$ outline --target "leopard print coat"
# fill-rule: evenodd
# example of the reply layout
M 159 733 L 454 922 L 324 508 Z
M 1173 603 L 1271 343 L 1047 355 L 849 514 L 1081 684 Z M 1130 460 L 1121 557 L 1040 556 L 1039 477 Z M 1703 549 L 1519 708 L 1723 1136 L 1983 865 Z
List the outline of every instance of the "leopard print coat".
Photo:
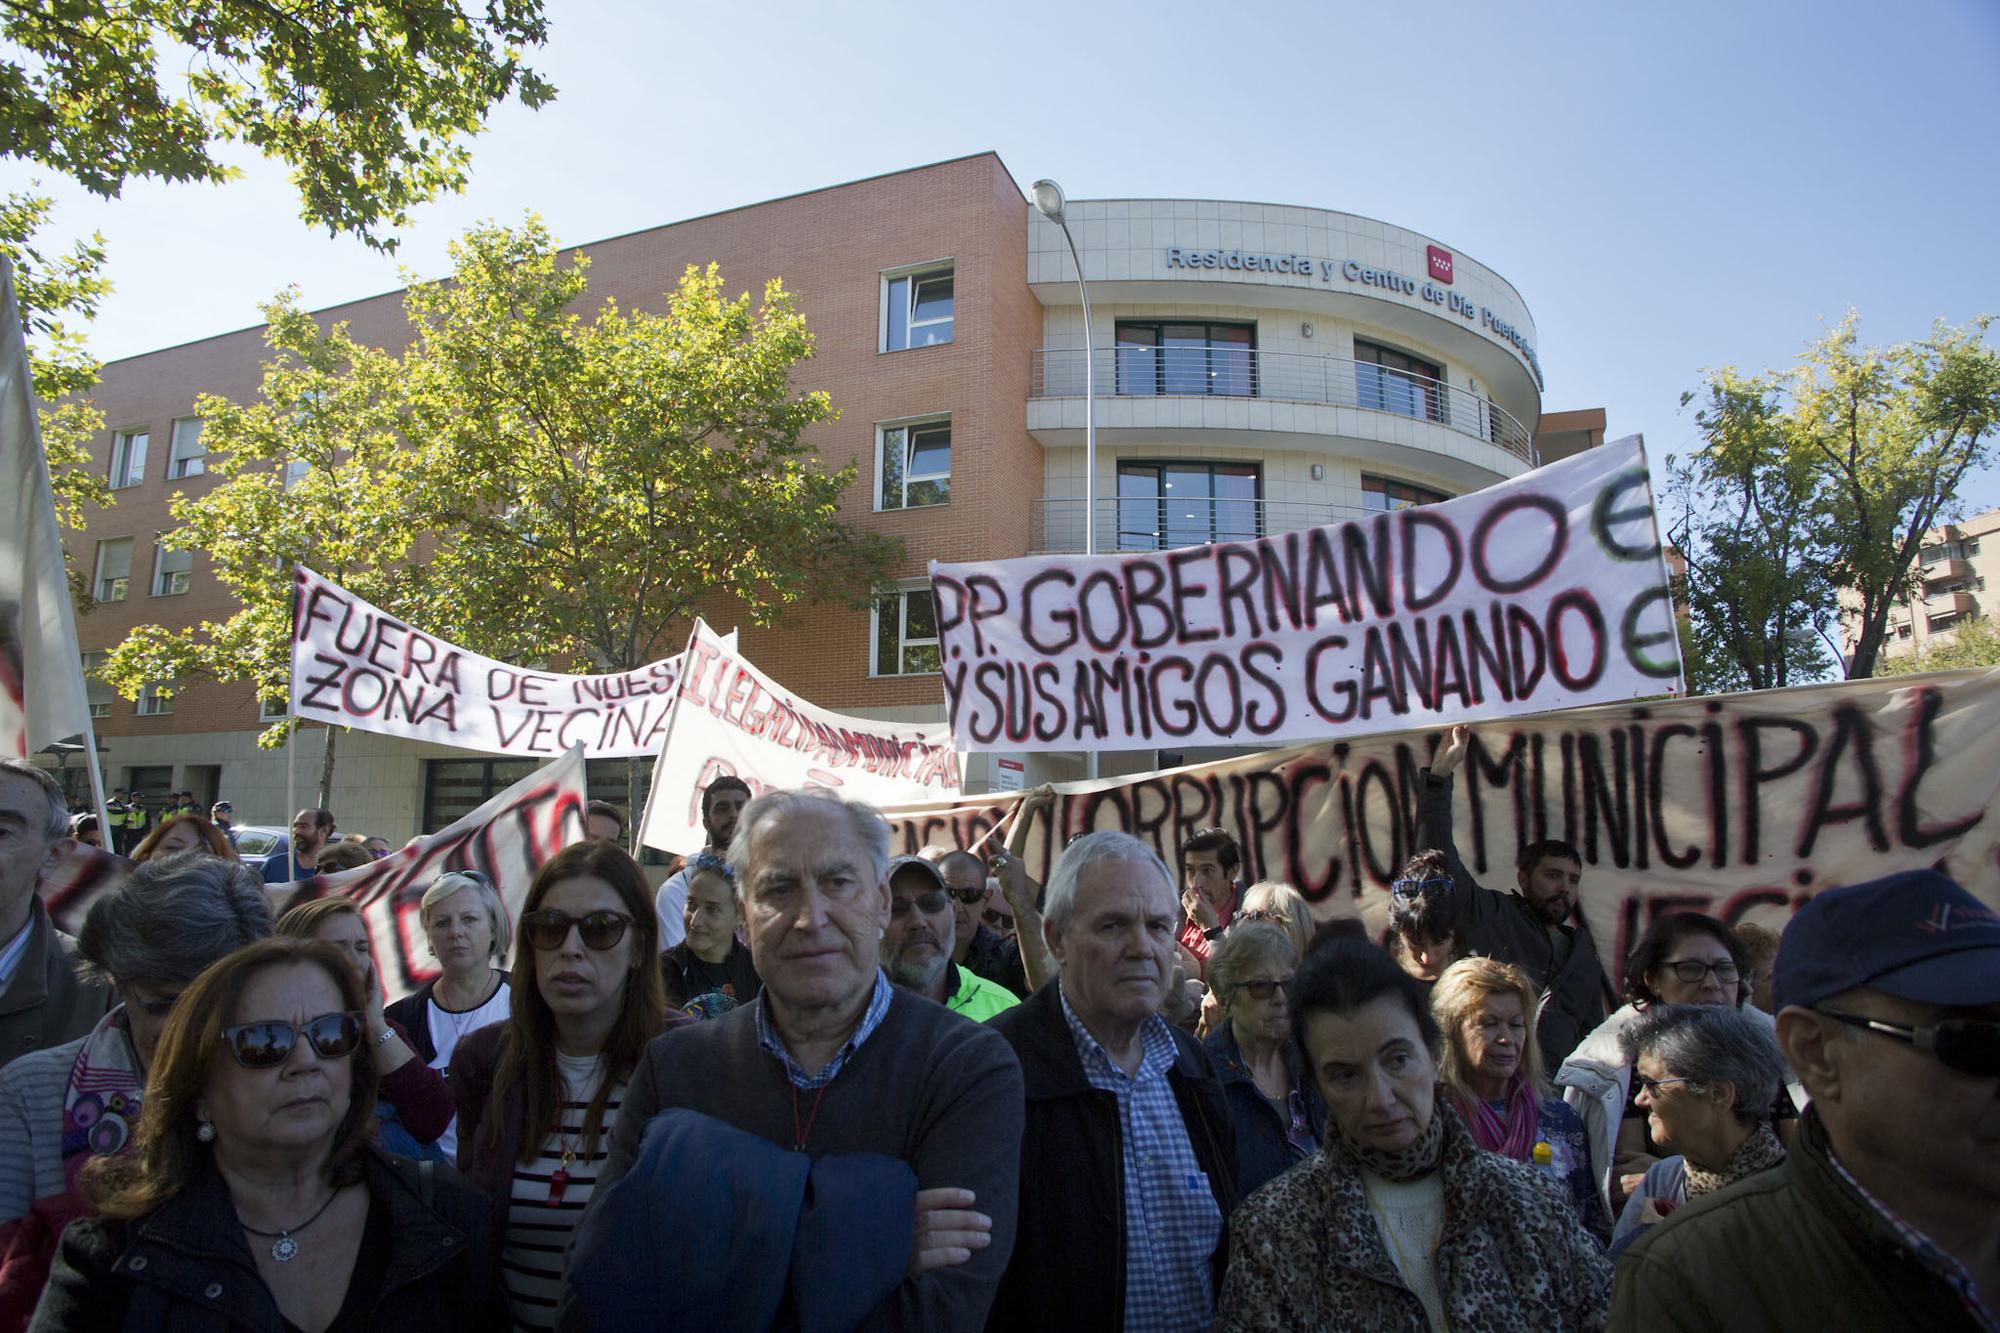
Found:
M 1231 1248 L 1215 1333 L 1292 1333 L 1296 1330 L 1369 1329 L 1429 1333 L 1423 1306 L 1403 1283 L 1367 1205 L 1357 1164 L 1334 1134 L 1316 1155 L 1256 1191 L 1230 1218 Z M 1501 1333 L 1604 1329 L 1613 1269 L 1552 1180 L 1536 1168 L 1480 1149 L 1455 1115 L 1440 1103 L 1434 1113 L 1443 1123 L 1444 1221 L 1438 1256 L 1438 1279 L 1452 1333 Z

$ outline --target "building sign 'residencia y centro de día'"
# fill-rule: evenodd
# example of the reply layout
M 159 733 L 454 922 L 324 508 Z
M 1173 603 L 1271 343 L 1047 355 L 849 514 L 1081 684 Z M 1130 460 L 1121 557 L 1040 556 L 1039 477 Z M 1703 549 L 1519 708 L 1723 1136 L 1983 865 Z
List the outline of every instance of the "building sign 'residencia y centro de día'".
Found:
M 1531 369 L 1538 386 L 1545 383 L 1535 348 L 1519 328 L 1489 308 L 1452 289 L 1453 255 L 1434 244 L 1426 249 L 1431 277 L 1421 280 L 1390 269 L 1365 265 L 1353 259 L 1339 260 L 1292 253 L 1262 253 L 1233 249 L 1197 249 L 1175 246 L 1165 247 L 1166 268 L 1285 274 L 1331 286 L 1337 278 L 1347 283 L 1414 297 L 1457 316 L 1515 349 Z

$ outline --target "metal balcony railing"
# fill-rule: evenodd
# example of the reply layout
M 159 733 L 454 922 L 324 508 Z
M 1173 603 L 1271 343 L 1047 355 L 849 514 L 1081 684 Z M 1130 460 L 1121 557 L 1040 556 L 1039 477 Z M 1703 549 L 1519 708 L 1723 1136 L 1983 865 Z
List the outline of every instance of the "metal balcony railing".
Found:
M 1098 553 L 1167 550 L 1216 542 L 1244 540 L 1370 516 L 1381 511 L 1298 501 L 1207 499 L 1100 498 L 1096 503 L 1096 542 Z M 1043 499 L 1037 503 L 1033 552 L 1043 554 L 1083 552 L 1085 502 L 1079 499 Z
M 1202 347 L 1121 347 L 1096 351 L 1093 367 L 1099 397 L 1165 396 L 1254 398 L 1351 407 L 1431 421 L 1487 442 L 1534 466 L 1533 437 L 1523 424 L 1489 400 L 1438 380 L 1366 362 L 1325 356 L 1266 352 L 1243 347 L 1215 345 Z M 1031 398 L 1083 397 L 1085 353 L 1080 349 L 1041 348 L 1031 353 Z

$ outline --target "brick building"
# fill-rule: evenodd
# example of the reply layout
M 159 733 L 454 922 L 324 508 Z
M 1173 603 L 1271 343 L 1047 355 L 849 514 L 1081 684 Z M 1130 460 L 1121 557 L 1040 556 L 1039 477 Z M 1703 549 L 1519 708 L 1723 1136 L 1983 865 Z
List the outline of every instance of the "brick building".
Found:
M 1073 201 L 1067 214 L 1092 291 L 1098 411 L 1098 549 L 1152 549 L 1291 529 L 1463 493 L 1529 469 L 1543 425 L 1551 458 L 1603 442 L 1602 411 L 1543 415 L 1533 322 L 1519 294 L 1498 274 L 1426 237 L 1371 219 L 1310 208 L 1199 200 Z M 828 392 L 841 415 L 808 435 L 828 465 L 860 464 L 842 516 L 905 540 L 906 565 L 870 611 L 802 605 L 771 630 L 742 626 L 745 655 L 809 700 L 847 712 L 905 720 L 943 717 L 925 563 L 1083 549 L 1083 323 L 1071 258 L 1058 229 L 1034 211 L 1000 158 L 988 152 L 589 243 L 591 298 L 658 310 L 686 264 L 719 263 L 730 292 L 782 276 L 818 340 L 795 384 Z M 102 604 L 78 623 L 87 662 L 140 624 L 223 619 L 235 608 L 201 557 L 158 550 L 170 495 L 206 486 L 194 398 L 208 392 L 246 401 L 258 394 L 263 330 L 256 327 L 110 363 L 94 396 L 110 424 L 98 456 L 118 495 L 72 542 Z M 92 687 L 107 785 L 231 798 L 240 823 L 282 822 L 289 764 L 302 802 L 318 781 L 320 735 L 303 731 L 290 755 L 255 748 L 260 710 L 248 687 L 196 683 L 129 702 Z M 355 732 L 342 736 L 333 802 L 343 828 L 401 839 L 459 814 L 531 765 Z M 399 291 L 318 312 L 367 342 L 397 350 L 408 340 Z M 1030 756 L 1027 781 L 1080 776 L 1082 756 Z M 1107 774 L 1202 757 L 1145 751 L 1103 757 Z M 593 790 L 622 799 L 623 763 L 593 764 Z M 986 783 L 990 755 L 966 761 L 968 786 Z

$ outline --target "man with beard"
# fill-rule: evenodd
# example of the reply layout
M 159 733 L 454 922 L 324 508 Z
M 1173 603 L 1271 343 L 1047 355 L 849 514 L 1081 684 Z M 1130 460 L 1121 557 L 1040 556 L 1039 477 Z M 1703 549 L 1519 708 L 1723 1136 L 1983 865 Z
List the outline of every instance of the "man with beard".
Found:
M 1418 814 L 1416 846 L 1441 852 L 1447 862 L 1459 956 L 1483 955 L 1520 967 L 1529 974 L 1542 998 L 1536 1032 L 1545 1068 L 1556 1068 L 1606 1016 L 1603 972 L 1588 925 L 1580 915 L 1570 922 L 1580 900 L 1581 857 L 1573 845 L 1559 840 L 1532 842 L 1519 849 L 1515 893 L 1490 892 L 1477 884 L 1455 850 L 1452 825 L 1452 774 L 1463 759 L 1470 739 L 1470 728 L 1459 724 L 1423 775 Z M 1405 892 L 1446 891 L 1447 884 L 1407 884 Z
M 890 862 L 891 911 L 882 946 L 884 964 L 892 982 L 979 1023 L 1020 1002 L 1003 987 L 959 966 L 953 959 L 956 923 L 948 887 L 937 867 L 917 856 L 900 856 Z
M 311 879 L 316 873 L 319 854 L 333 837 L 336 826 L 333 814 L 322 808 L 305 808 L 297 812 L 290 826 L 290 847 L 288 853 L 269 857 L 263 866 L 263 878 L 266 883 L 285 884 Z
M 738 776 L 724 775 L 713 780 L 703 790 L 701 798 L 701 819 L 707 839 L 706 851 L 718 857 L 725 857 L 736 830 L 739 816 L 752 795 L 748 784 Z M 656 897 L 656 907 L 660 928 L 660 945 L 663 952 L 682 943 L 686 937 L 685 916 L 691 871 L 685 865 L 662 883 Z

